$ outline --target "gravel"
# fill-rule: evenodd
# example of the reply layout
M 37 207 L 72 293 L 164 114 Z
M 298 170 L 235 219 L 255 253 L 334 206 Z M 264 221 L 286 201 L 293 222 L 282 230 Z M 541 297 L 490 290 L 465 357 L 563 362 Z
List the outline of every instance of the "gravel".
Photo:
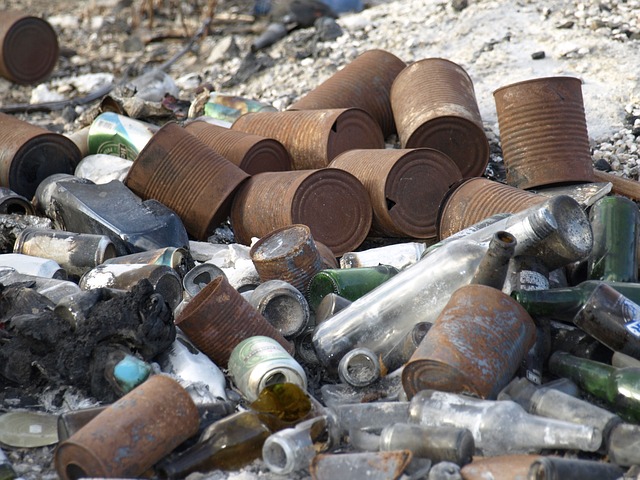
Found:
M 320 31 L 314 27 L 297 30 L 271 47 L 261 50 L 250 61 L 250 44 L 265 25 L 265 18 L 252 23 L 246 19 L 252 8 L 250 0 L 221 0 L 209 35 L 198 43 L 196 49 L 181 57 L 168 71 L 179 85 L 179 98 L 192 101 L 201 82 L 211 84 L 216 91 L 261 100 L 282 110 L 365 51 L 377 48 L 389 51 L 408 63 L 430 57 L 443 57 L 462 65 L 472 78 L 485 129 L 491 145 L 493 169 L 501 160 L 499 131 L 492 91 L 516 81 L 565 74 L 583 79 L 583 94 L 593 161 L 597 167 L 631 179 L 638 179 L 638 152 L 640 129 L 640 0 L 505 0 L 473 1 L 399 0 L 384 3 L 376 0 L 361 12 L 342 14 L 337 22 L 345 33 L 333 41 L 322 41 Z M 185 40 L 185 24 L 190 35 L 199 26 L 201 1 L 183 5 L 184 19 L 164 6 L 158 10 L 153 31 L 143 20 L 142 29 L 133 31 L 130 26 L 131 10 L 112 0 L 80 2 L 73 0 L 4 0 L 5 7 L 44 16 L 53 25 L 59 36 L 62 57 L 50 80 L 39 86 L 18 86 L 0 78 L 0 106 L 52 98 L 70 98 L 88 93 L 101 81 L 141 75 L 146 67 L 159 65 L 181 49 Z M 61 133 L 71 133 L 90 123 L 93 103 L 52 112 L 16 113 L 18 117 Z M 38 449 L 5 449 L 19 476 L 28 480 L 58 478 L 51 464 L 52 446 Z M 194 474 L 189 478 L 216 479 L 284 478 L 269 473 L 257 463 L 240 471 L 229 473 Z M 39 399 L 42 410 L 57 411 L 78 400 L 69 390 L 65 401 L 51 392 Z M 4 409 L 12 408 L 5 400 Z

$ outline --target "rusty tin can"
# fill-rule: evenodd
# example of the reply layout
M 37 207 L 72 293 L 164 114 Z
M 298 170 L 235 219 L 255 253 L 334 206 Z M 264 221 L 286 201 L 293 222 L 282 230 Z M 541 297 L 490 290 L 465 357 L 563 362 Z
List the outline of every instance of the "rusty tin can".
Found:
M 554 184 L 564 183 L 595 182 L 580 80 L 574 77 L 546 77 L 516 83 L 499 88 L 493 94 L 496 105 L 507 183 L 523 189 Z
M 270 171 L 285 171 L 291 169 L 291 158 L 285 147 L 277 140 L 234 130 L 202 121 L 195 121 L 185 126 L 186 130 L 212 149 L 250 175 Z
M 293 170 L 317 169 L 325 167 L 340 153 L 353 149 L 383 149 L 385 144 L 382 132 L 376 121 L 364 110 L 357 108 L 346 108 L 342 109 L 332 109 L 250 113 L 243 115 L 234 122 L 231 129 L 275 139 L 282 143 L 291 156 Z
M 363 53 L 294 103 L 290 106 L 288 110 L 312 110 L 356 107 L 367 111 L 379 124 L 385 138 L 397 132 L 391 107 L 390 94 L 393 82 L 398 74 L 406 67 L 406 63 L 391 53 L 380 49 L 372 49 Z
M 303 224 L 293 224 L 274 230 L 261 238 L 250 248 L 250 256 L 262 282 L 273 280 L 282 280 L 292 285 L 299 291 L 305 294 L 312 277 L 324 268 L 322 257 L 315 242 L 309 227 Z
M 438 239 L 444 239 L 493 215 L 500 213 L 515 213 L 546 201 L 547 197 L 520 189 L 515 187 L 481 177 L 465 179 L 452 186 L 442 203 L 438 215 Z
M 73 174 L 77 165 L 82 158 L 79 149 L 69 138 L 0 112 L 0 130 L 3 134 L 0 144 L 0 186 L 8 187 L 16 193 L 29 199 L 33 197 L 39 184 L 46 178 L 56 173 Z
M 407 67 L 396 77 L 391 90 L 391 103 L 402 147 L 407 148 L 427 147 L 436 149 L 448 155 L 459 167 L 463 177 L 481 176 L 484 172 L 489 161 L 489 144 L 485 134 L 472 80 L 465 70 L 458 64 L 442 58 L 428 58 L 416 62 Z
M 449 301 L 404 368 L 402 375 L 403 387 L 409 398 L 421 390 L 432 389 L 448 392 L 472 394 L 484 399 L 495 399 L 498 393 L 513 377 L 526 353 L 532 346 L 536 336 L 536 327 L 530 316 L 519 303 L 498 289 L 474 284 L 461 287 L 452 294 Z
M 373 213 L 368 193 L 360 181 L 350 173 L 336 168 L 324 168 L 316 170 L 304 170 L 284 172 L 267 172 L 254 175 L 237 191 L 231 210 L 231 222 L 237 241 L 248 245 L 253 237 L 262 237 L 276 229 L 295 224 L 304 224 L 308 226 L 314 238 L 328 247 L 336 257 L 356 248 L 364 241 L 371 227 Z
M 219 275 L 210 282 L 188 302 L 175 321 L 176 325 L 185 333 L 198 349 L 208 356 L 213 362 L 223 368 L 227 368 L 230 356 L 235 346 L 245 339 L 254 336 L 260 335 L 270 337 L 274 339 L 283 346 L 288 353 L 293 354 L 294 348 L 257 310 L 248 303 L 238 291 L 229 284 L 225 277 Z
M 15 83 L 24 84 L 34 84 L 39 83 L 47 78 L 56 66 L 59 56 L 59 46 L 56 32 L 46 20 L 17 11 L 2 11 L 0 17 L 0 75 Z
M 533 463 L 540 459 L 541 455 L 525 454 L 514 454 L 490 457 L 477 458 L 471 463 L 464 466 L 460 472 L 465 480 L 484 480 L 488 479 L 497 480 L 530 480 L 529 471 Z
M 365 187 L 370 197 L 373 209 L 372 233 L 398 237 L 425 238 L 434 238 L 436 234 L 436 222 L 440 204 L 450 187 L 462 178 L 459 168 L 447 155 L 434 149 L 421 148 L 414 149 L 352 150 L 341 154 L 333 160 L 329 166 L 347 171 L 357 177 Z
M 70 437 L 58 445 L 54 459 L 56 469 L 62 480 L 71 480 L 87 477 L 139 477 L 184 441 L 197 433 L 199 426 L 199 411 L 187 391 L 176 381 L 166 375 L 153 375 L 142 384 L 106 408 Z
M 174 211 L 181 218 L 188 233 L 198 240 L 206 240 L 220 223 L 228 217 L 233 195 L 241 183 L 248 178 L 248 174 L 208 147 L 175 123 L 168 123 L 158 130 L 137 157 L 127 175 L 125 183 L 135 194 L 145 199 L 153 198 Z

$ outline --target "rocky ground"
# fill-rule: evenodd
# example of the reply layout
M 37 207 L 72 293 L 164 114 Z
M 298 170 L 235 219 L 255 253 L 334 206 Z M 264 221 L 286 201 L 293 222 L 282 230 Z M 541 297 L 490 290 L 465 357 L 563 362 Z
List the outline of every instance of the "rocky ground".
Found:
M 249 47 L 266 25 L 267 18 L 254 18 L 252 0 L 220 0 L 207 35 L 199 38 L 191 49 L 166 70 L 179 87 L 178 99 L 193 102 L 201 85 L 208 84 L 216 91 L 264 101 L 282 110 L 362 53 L 373 48 L 385 49 L 408 63 L 430 57 L 448 58 L 464 67 L 473 79 L 478 102 L 491 145 L 493 170 L 500 161 L 500 137 L 492 91 L 516 81 L 546 76 L 567 75 L 581 77 L 593 161 L 598 167 L 637 180 L 640 125 L 640 1 L 636 0 L 514 0 L 472 1 L 400 0 L 367 4 L 362 12 L 341 14 L 337 22 L 343 34 L 334 40 L 324 40 L 326 32 L 314 27 L 298 29 L 271 47 L 252 53 Z M 119 85 L 161 64 L 180 51 L 202 24 L 205 1 L 159 2 L 151 29 L 144 14 L 138 29 L 132 26 L 132 9 L 138 9 L 139 0 L 132 6 L 116 0 L 4 0 L 2 8 L 25 11 L 46 18 L 58 33 L 61 52 L 59 63 L 48 81 L 39 86 L 19 86 L 0 78 L 0 109 L 12 107 L 17 117 L 57 132 L 71 133 L 90 123 L 96 103 L 68 106 L 52 111 L 34 111 L 19 105 L 52 100 L 78 99 L 109 81 Z M 51 447 L 39 449 L 6 451 L 20 476 L 29 480 L 58 478 L 51 465 Z M 237 480 L 273 476 L 258 466 L 230 474 L 212 473 L 206 479 L 228 478 Z M 64 404 L 65 399 L 53 393 L 38 400 L 53 411 Z M 160 123 L 173 118 L 169 111 L 152 119 Z M 12 407 L 6 400 L 3 409 Z

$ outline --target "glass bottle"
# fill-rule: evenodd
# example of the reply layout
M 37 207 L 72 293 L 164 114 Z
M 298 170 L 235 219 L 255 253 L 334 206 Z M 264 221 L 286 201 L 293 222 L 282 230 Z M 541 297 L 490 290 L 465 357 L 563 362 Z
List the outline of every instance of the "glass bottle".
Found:
M 616 480 L 622 477 L 624 470 L 616 465 L 593 460 L 576 459 L 548 456 L 541 457 L 533 462 L 530 468 L 528 478 L 530 480 Z
M 602 442 L 601 432 L 596 428 L 528 414 L 517 402 L 505 400 L 500 401 L 482 400 L 468 396 L 431 390 L 424 390 L 417 393 L 411 400 L 409 409 L 412 422 L 430 426 L 451 426 L 467 428 L 473 433 L 476 444 L 477 453 L 484 456 L 534 452 L 544 449 L 569 449 L 593 452 L 599 448 Z
M 340 259 L 340 267 L 344 269 L 360 267 L 373 267 L 382 264 L 389 265 L 401 270 L 416 263 L 420 259 L 426 248 L 426 244 L 422 242 L 408 242 L 372 248 L 362 251 L 352 252 L 348 252 L 342 255 Z
M 0 480 L 12 480 L 18 477 L 15 472 L 8 458 L 4 452 L 0 448 Z
M 574 356 L 564 352 L 556 352 L 549 358 L 549 371 L 555 375 L 568 378 L 573 381 L 583 390 L 607 402 L 615 412 L 628 421 L 635 422 L 640 422 L 640 369 L 631 367 L 623 368 L 618 368 L 602 363 Z

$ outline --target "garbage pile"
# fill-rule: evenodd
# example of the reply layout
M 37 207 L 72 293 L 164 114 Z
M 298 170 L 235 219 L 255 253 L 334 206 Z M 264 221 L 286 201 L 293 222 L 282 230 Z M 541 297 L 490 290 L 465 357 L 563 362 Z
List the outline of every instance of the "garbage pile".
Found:
M 199 100 L 202 113 L 159 124 L 136 118 L 118 96 L 104 96 L 90 126 L 67 137 L 0 113 L 0 367 L 4 411 L 0 416 L 0 478 L 18 478 L 10 460 L 11 449 L 48 447 L 59 478 L 186 478 L 192 473 L 231 472 L 254 464 L 255 474 L 283 478 L 478 479 L 482 478 L 579 479 L 635 478 L 640 459 L 640 308 L 638 250 L 640 188 L 636 182 L 593 169 L 580 80 L 569 76 L 545 77 L 502 86 L 494 92 L 506 175 L 503 182 L 485 177 L 490 153 L 471 78 L 462 66 L 445 58 L 427 58 L 408 64 L 390 52 L 378 49 L 367 51 L 282 112 L 259 101 L 204 90 Z M 77 392 L 92 405 L 47 411 L 28 402 L 49 392 Z M 169 94 L 162 101 L 178 108 Z

